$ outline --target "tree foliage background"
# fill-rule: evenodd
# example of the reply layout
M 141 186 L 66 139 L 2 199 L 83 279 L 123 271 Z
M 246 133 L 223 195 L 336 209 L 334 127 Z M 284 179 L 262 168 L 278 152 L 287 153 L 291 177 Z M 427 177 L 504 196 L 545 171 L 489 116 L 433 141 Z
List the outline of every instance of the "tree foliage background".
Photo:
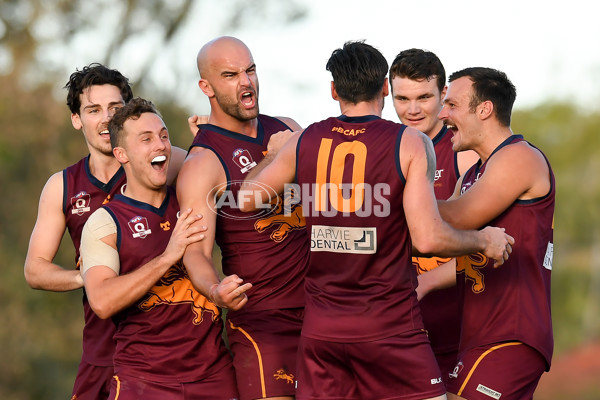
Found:
M 3 194 L 0 198 L 0 252 L 2 256 L 0 348 L 0 399 L 52 399 L 69 397 L 81 352 L 82 310 L 80 290 L 68 293 L 53 293 L 29 289 L 23 277 L 23 265 L 29 238 L 36 216 L 38 199 L 46 179 L 53 173 L 75 162 L 87 153 L 81 133 L 72 128 L 65 102 L 66 92 L 62 88 L 72 70 L 93 62 L 102 62 L 112 67 L 117 60 L 127 58 L 133 72 L 128 74 L 134 86 L 134 92 L 157 103 L 170 130 L 173 144 L 187 149 L 192 139 L 186 124 L 187 115 L 194 112 L 205 113 L 209 110 L 191 109 L 177 99 L 192 78 L 186 76 L 180 66 L 179 54 L 173 49 L 183 27 L 203 21 L 202 8 L 206 2 L 153 0 L 129 0 L 120 2 L 107 0 L 82 1 L 60 0 L 1 0 L 0 6 L 0 179 Z M 545 103 L 533 108 L 517 110 L 513 118 L 513 129 L 544 151 L 552 163 L 557 181 L 557 206 L 555 220 L 555 254 L 553 276 L 553 306 L 557 356 L 600 339 L 600 231 L 599 227 L 600 172 L 600 110 L 583 111 L 570 103 Z M 306 11 L 298 1 L 256 0 L 252 2 L 229 0 L 230 12 L 222 20 L 223 30 L 235 31 L 251 16 L 276 24 L 289 24 L 305 17 Z M 71 240 L 66 236 L 55 262 L 64 266 L 72 266 L 73 254 Z M 156 43 L 143 54 L 133 48 L 140 39 Z M 153 72 L 158 64 L 171 72 L 168 77 Z M 162 84 L 165 79 L 172 81 L 167 91 Z M 186 57 L 197 50 L 186 49 Z

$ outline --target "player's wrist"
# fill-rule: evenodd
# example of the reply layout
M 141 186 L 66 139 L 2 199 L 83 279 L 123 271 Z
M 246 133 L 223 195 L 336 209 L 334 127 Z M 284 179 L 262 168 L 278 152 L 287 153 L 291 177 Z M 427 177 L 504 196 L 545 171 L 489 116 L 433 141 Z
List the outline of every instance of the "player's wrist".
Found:
M 217 289 L 219 285 L 218 283 L 214 283 L 209 287 L 208 292 L 208 300 L 210 301 L 219 307 L 223 308 L 227 308 L 226 306 L 217 300 Z

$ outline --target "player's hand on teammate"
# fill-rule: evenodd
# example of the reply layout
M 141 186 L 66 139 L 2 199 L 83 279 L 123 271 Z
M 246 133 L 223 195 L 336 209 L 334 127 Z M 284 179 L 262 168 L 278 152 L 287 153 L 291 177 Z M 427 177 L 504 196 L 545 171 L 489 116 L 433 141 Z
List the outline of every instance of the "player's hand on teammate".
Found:
M 252 283 L 243 283 L 243 280 L 235 274 L 226 277 L 218 284 L 214 284 L 209 291 L 209 299 L 218 306 L 232 310 L 238 310 L 244 306 L 247 302 L 248 298 L 245 292 L 252 287 Z
M 289 129 L 287 130 L 280 131 L 271 136 L 267 145 L 267 153 L 270 157 L 274 157 L 288 140 L 294 136 L 294 135 L 299 133 L 300 131 L 291 132 Z
M 197 134 L 198 130 L 198 125 L 208 123 L 208 116 L 204 115 L 199 116 L 194 114 L 188 118 L 188 125 L 191 132 L 194 137 Z
M 207 227 L 195 222 L 202 220 L 202 216 L 197 214 L 192 213 L 192 209 L 188 208 L 187 210 L 180 212 L 179 217 L 176 223 L 166 248 L 163 253 L 163 257 L 167 257 L 168 260 L 172 260 L 172 264 L 174 264 L 182 258 L 187 246 L 201 240 L 205 237 L 203 233 L 207 230 Z
M 494 259 L 494 267 L 497 267 L 503 264 L 509 257 L 512 252 L 512 245 L 514 245 L 514 238 L 506 233 L 504 228 L 490 227 L 488 226 L 480 231 L 486 234 L 487 245 L 483 253 L 488 257 Z

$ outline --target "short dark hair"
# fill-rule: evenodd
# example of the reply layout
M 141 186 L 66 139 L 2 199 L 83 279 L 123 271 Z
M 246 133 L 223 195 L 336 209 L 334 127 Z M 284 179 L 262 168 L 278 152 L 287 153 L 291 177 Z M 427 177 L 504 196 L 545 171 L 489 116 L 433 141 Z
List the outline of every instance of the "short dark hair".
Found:
M 389 71 L 389 80 L 392 81 L 394 77 L 406 78 L 419 81 L 425 79 L 429 81 L 435 77 L 440 94 L 446 84 L 446 75 L 444 67 L 439 58 L 432 52 L 420 49 L 412 48 L 401 52 L 397 55 L 392 64 Z
M 362 41 L 349 41 L 344 44 L 343 48 L 335 50 L 332 54 L 326 65 L 326 69 L 332 73 L 336 91 L 339 97 L 344 100 L 356 104 L 362 101 L 369 101 L 374 99 L 381 90 L 385 81 L 388 69 L 388 64 L 384 56 L 378 50 Z
M 113 149 L 121 145 L 123 140 L 123 127 L 125 122 L 130 119 L 137 120 L 143 113 L 153 113 L 162 118 L 159 112 L 151 101 L 138 97 L 131 99 L 125 106 L 118 109 L 108 124 L 108 128 L 110 135 L 111 145 Z
M 493 103 L 496 117 L 501 124 L 505 126 L 510 126 L 512 109 L 516 96 L 516 89 L 505 73 L 495 69 L 482 67 L 471 67 L 452 73 L 449 77 L 449 83 L 462 77 L 468 77 L 473 83 L 473 95 L 469 104 L 471 111 L 474 112 L 476 107 L 484 101 L 490 101 Z
M 118 70 L 110 69 L 103 65 L 98 63 L 92 63 L 71 74 L 68 82 L 66 83 L 65 88 L 68 89 L 67 100 L 67 104 L 72 114 L 79 114 L 81 105 L 80 96 L 86 88 L 96 85 L 112 85 L 118 88 L 125 103 L 129 102 L 133 97 L 133 93 L 127 78 L 121 74 Z

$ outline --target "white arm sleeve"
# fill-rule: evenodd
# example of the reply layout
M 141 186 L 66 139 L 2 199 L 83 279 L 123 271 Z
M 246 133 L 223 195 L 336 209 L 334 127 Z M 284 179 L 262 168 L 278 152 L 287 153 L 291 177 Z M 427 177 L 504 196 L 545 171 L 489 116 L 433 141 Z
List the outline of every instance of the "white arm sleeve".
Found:
M 116 225 L 113 219 L 105 209 L 100 208 L 91 215 L 84 226 L 82 233 L 80 249 L 81 265 L 81 273 L 83 277 L 90 268 L 97 266 L 106 266 L 113 270 L 118 276 L 120 271 L 120 264 L 118 251 L 116 249 L 102 241 L 101 239 L 112 234 L 116 234 Z

